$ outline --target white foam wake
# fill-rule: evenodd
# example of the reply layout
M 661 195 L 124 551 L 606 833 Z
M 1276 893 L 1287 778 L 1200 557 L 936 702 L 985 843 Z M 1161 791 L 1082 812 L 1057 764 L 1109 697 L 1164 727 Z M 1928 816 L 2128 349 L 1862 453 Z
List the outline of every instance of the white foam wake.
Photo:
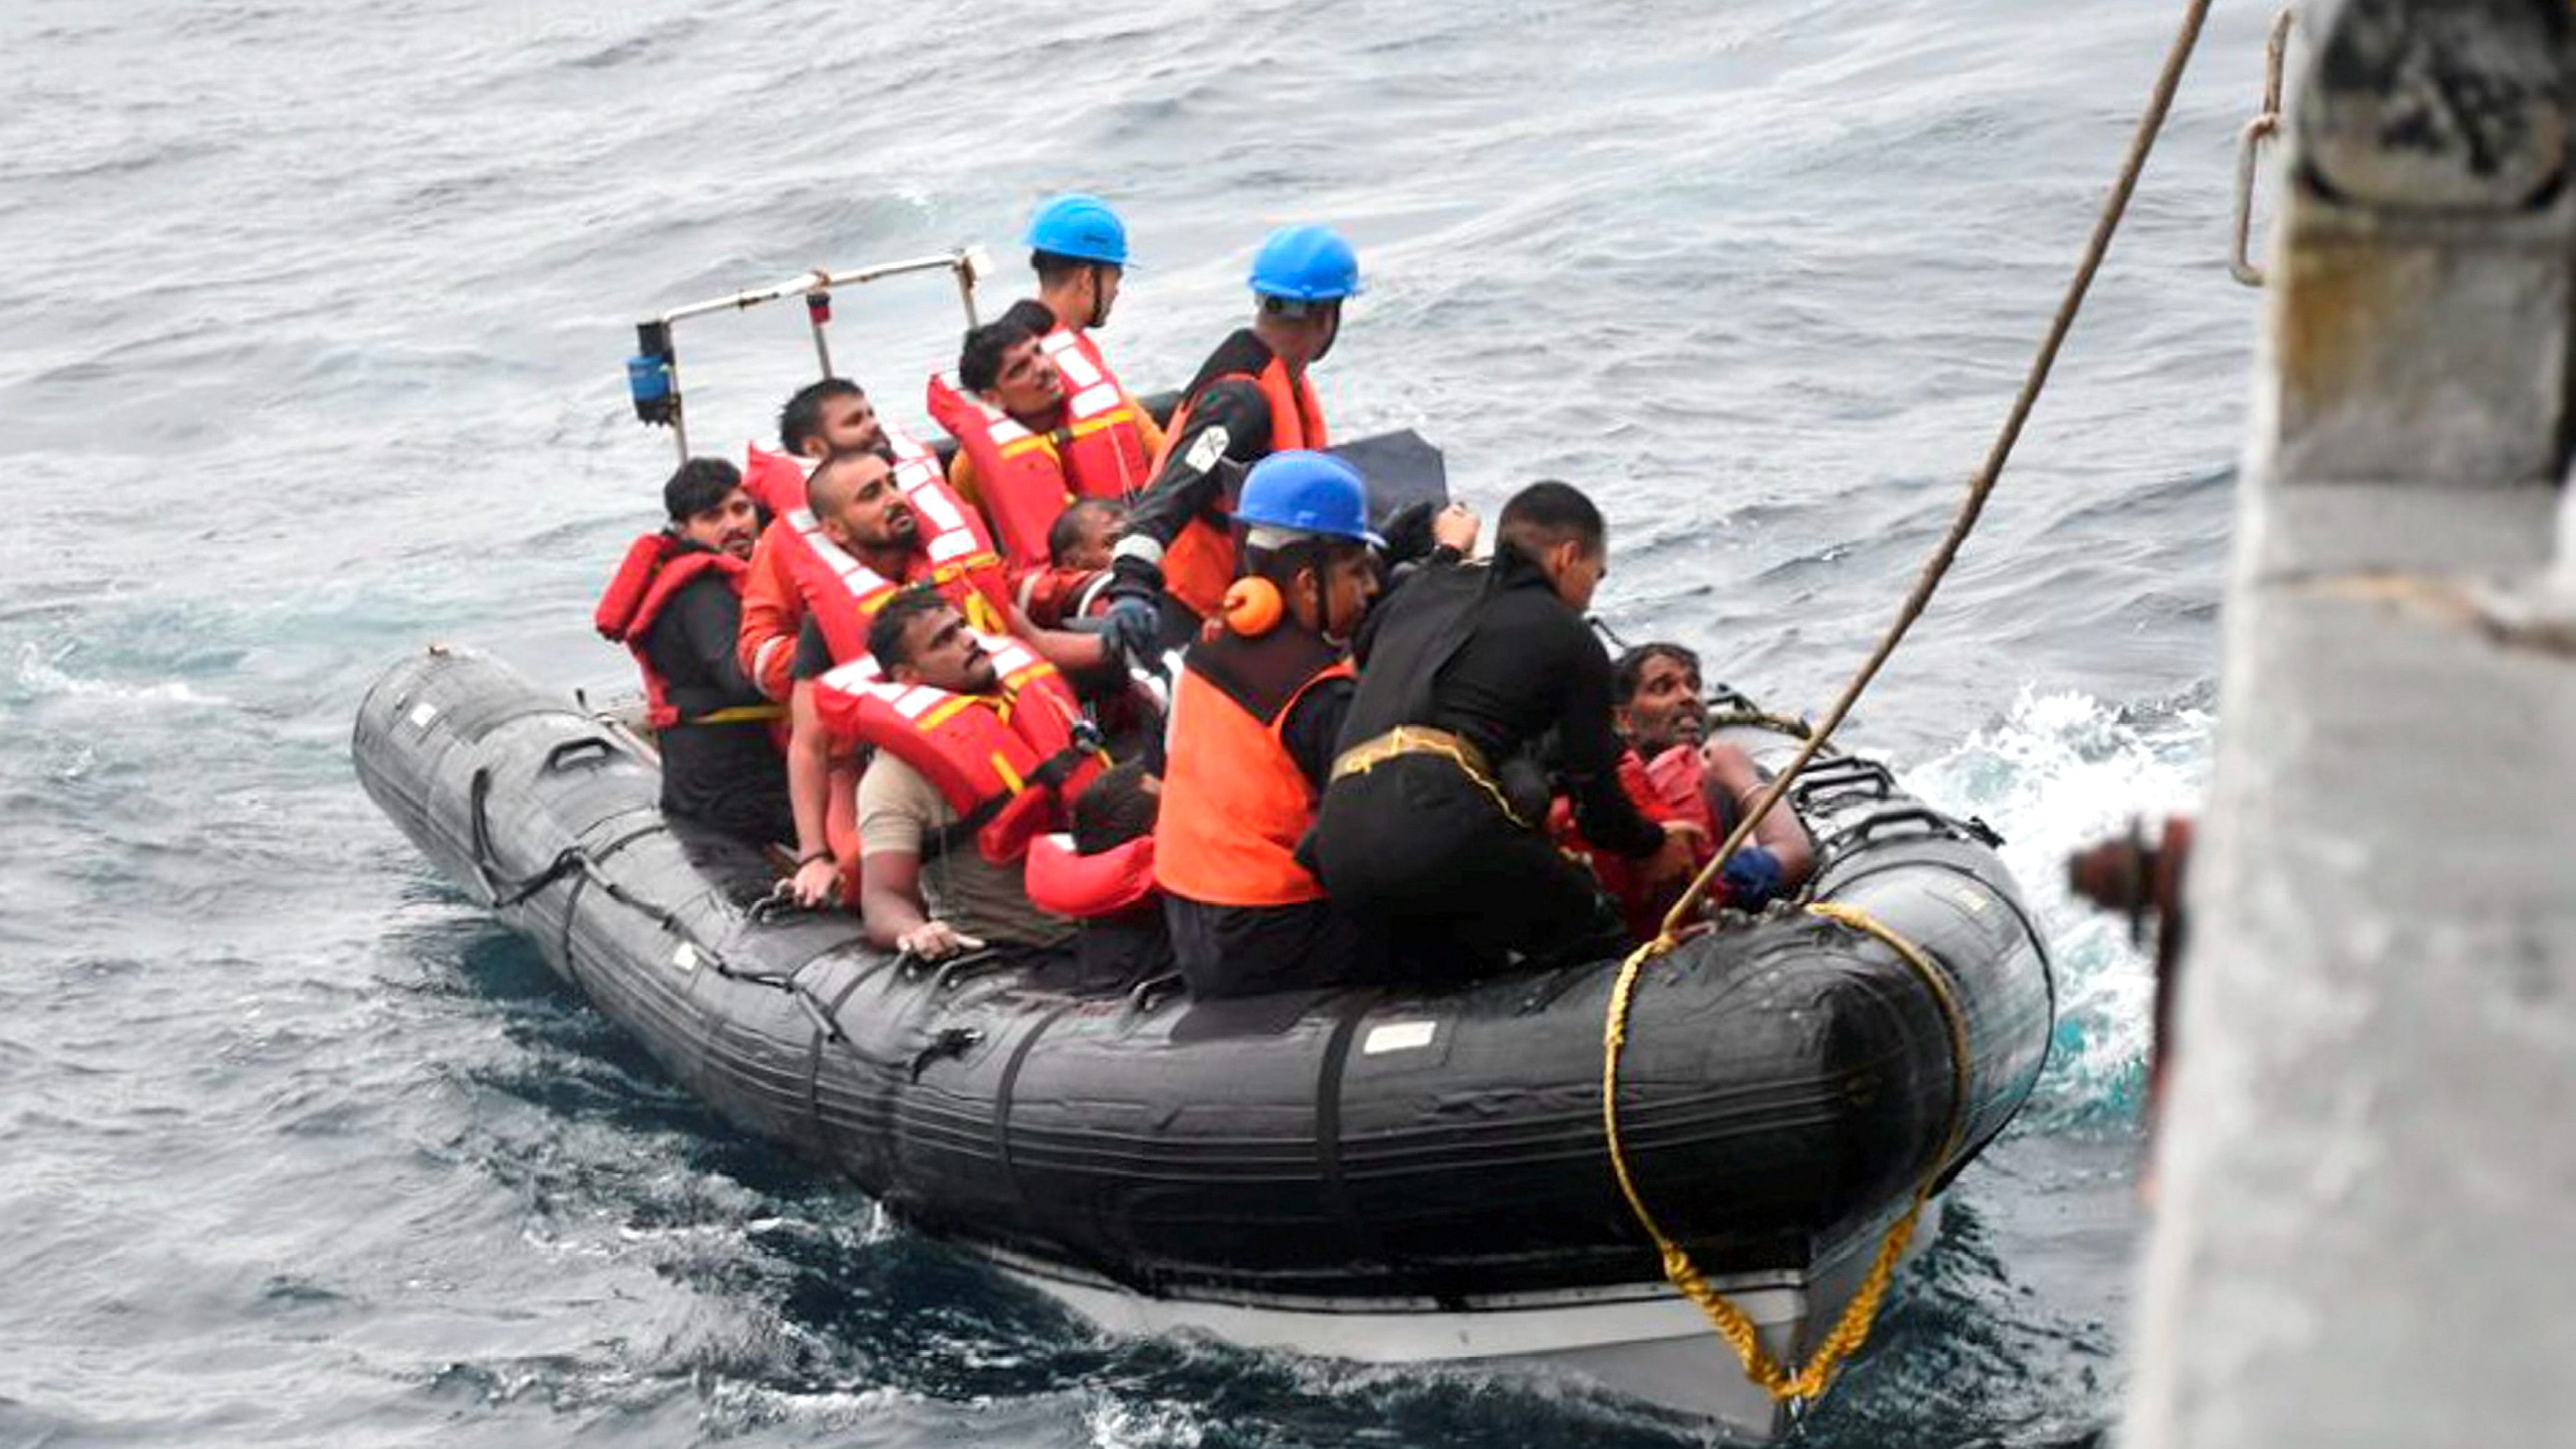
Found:
M 2058 982 L 2058 1023 L 2052 1060 L 2032 1104 L 2039 1126 L 2133 1121 L 2141 1100 L 2151 1030 L 2152 978 L 2150 960 L 2130 943 L 2125 923 L 2069 896 L 2065 860 L 2074 850 L 2126 830 L 2133 816 L 2153 820 L 2195 808 L 2206 776 L 2214 718 L 2202 708 L 2116 707 L 2079 692 L 2041 693 L 2025 685 L 2004 719 L 1978 731 L 1953 751 L 1903 772 L 1907 786 L 1947 813 L 1982 816 L 2006 837 L 2003 853 L 2050 941 Z
M 196 689 L 183 681 L 171 680 L 149 683 L 74 675 L 62 666 L 77 650 L 77 644 L 65 644 L 48 652 L 30 640 L 19 645 L 15 683 L 22 698 L 74 698 L 229 708 L 234 702 L 228 698 Z

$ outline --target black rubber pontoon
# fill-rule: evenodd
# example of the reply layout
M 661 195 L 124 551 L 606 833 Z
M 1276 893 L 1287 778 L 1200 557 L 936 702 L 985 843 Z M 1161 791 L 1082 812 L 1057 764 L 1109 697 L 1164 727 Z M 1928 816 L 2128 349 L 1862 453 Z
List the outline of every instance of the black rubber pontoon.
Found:
M 1658 1260 L 1620 1199 L 1605 1156 L 1599 1097 L 1603 1013 L 1615 963 L 1521 975 L 1438 996 L 1352 989 L 1199 1005 L 1165 986 L 1083 992 L 1061 967 L 993 963 L 918 970 L 867 947 L 847 915 L 768 916 L 753 909 L 775 877 L 755 853 L 660 815 L 656 768 L 623 734 L 476 654 L 435 649 L 393 667 L 362 704 L 353 749 L 364 788 L 441 870 L 485 901 L 680 1079 L 732 1121 L 835 1166 L 914 1226 L 1010 1260 L 1155 1296 L 1260 1304 L 1475 1301 L 1661 1281 Z M 1866 1247 L 1926 1173 L 1953 1174 L 2008 1122 L 2039 1073 L 2052 1022 L 2051 984 L 2041 940 L 1987 839 L 1906 796 L 1876 763 L 1846 756 L 1817 765 L 1791 795 L 1820 846 L 1815 896 L 1855 905 L 1923 947 L 1948 977 L 1971 1051 L 1957 1101 L 1948 1025 L 1933 992 L 1885 944 L 1792 910 L 1692 941 L 1650 969 L 1636 996 L 1622 1076 L 1622 1122 L 1641 1186 L 1666 1226 L 1712 1275 L 1808 1270 Z M 1965 1117 L 1957 1151 L 1936 1162 L 1956 1111 Z

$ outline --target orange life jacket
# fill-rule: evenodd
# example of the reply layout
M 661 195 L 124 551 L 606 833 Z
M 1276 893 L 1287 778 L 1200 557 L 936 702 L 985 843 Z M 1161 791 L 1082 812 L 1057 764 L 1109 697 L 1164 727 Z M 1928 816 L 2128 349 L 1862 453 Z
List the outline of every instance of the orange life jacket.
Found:
M 1293 856 L 1296 846 L 1313 822 L 1318 796 L 1290 752 L 1281 732 L 1296 705 L 1318 682 L 1354 673 L 1342 651 L 1301 630 L 1283 628 L 1254 639 L 1222 631 L 1188 649 L 1174 690 L 1165 775 L 1157 819 L 1156 884 L 1190 901 L 1223 906 L 1276 906 L 1322 899 L 1324 888 Z
M 831 540 L 800 498 L 773 526 L 807 611 L 818 620 L 835 661 L 846 663 L 866 657 L 868 624 L 878 609 L 904 586 L 927 581 L 960 610 L 971 628 L 996 634 L 1008 629 L 1010 596 L 1003 570 L 979 519 L 947 486 L 935 455 L 888 427 L 898 460 L 894 478 L 917 513 L 921 541 L 902 578 L 887 579 Z
M 1061 371 L 1066 389 L 1063 425 L 1048 433 L 1034 433 L 979 396 L 961 391 L 938 374 L 928 380 L 927 409 L 974 462 L 984 508 L 1013 573 L 1046 566 L 1049 561 L 1048 531 L 1074 497 L 1127 498 L 1143 488 L 1151 476 L 1136 407 L 1085 335 L 1060 327 L 1041 340 L 1040 349 Z
M 1184 437 L 1195 402 L 1208 386 L 1227 381 L 1253 381 L 1262 390 L 1270 416 L 1269 450 L 1324 449 L 1330 445 L 1320 402 L 1308 379 L 1291 372 L 1251 331 L 1233 333 L 1210 359 L 1166 430 L 1165 444 L 1152 466 L 1158 476 Z M 1231 499 L 1220 499 L 1213 517 L 1204 514 L 1189 521 L 1165 551 L 1162 567 L 1168 592 L 1202 618 L 1215 617 L 1236 571 L 1236 549 L 1231 527 Z
M 670 681 L 655 667 L 644 641 L 663 611 L 682 589 L 709 573 L 719 574 L 738 595 L 749 565 L 731 555 L 695 547 L 667 531 L 658 531 L 635 539 L 594 610 L 594 626 L 605 639 L 626 645 L 640 668 L 646 691 L 648 725 L 657 732 L 684 723 L 734 723 L 775 718 L 776 707 L 735 707 L 687 720 L 672 699 Z
M 1145 903 L 1154 894 L 1156 836 L 1144 835 L 1098 853 L 1086 855 L 1076 852 L 1069 834 L 1051 833 L 1034 838 L 1027 853 L 1024 880 L 1031 903 L 1042 911 L 1079 920 L 1094 920 L 1122 913 Z
M 821 720 L 836 741 L 856 741 L 891 753 L 929 780 L 960 818 L 952 829 L 961 837 L 972 834 L 985 859 L 1002 864 L 1023 857 L 1032 839 L 1067 824 L 1069 806 L 1108 763 L 1070 690 L 1056 671 L 1015 639 L 986 635 L 979 637 L 995 664 L 1000 679 L 993 694 L 967 695 L 889 680 L 869 655 L 839 666 L 816 681 L 814 698 Z

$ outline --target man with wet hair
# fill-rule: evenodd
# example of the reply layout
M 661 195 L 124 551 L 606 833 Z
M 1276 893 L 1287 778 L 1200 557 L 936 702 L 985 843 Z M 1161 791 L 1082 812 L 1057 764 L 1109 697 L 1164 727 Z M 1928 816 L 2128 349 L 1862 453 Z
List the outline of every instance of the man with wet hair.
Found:
M 1374 613 L 1356 644 L 1359 675 L 1312 840 L 1321 881 L 1335 902 L 1380 932 L 1404 980 L 1460 979 L 1500 970 L 1512 959 L 1563 960 L 1614 950 L 1622 934 L 1588 871 L 1561 856 L 1544 830 L 1550 794 L 1536 751 L 1550 735 L 1575 818 L 1595 845 L 1637 861 L 1658 885 L 1688 869 L 1691 826 L 1648 821 L 1620 786 L 1611 663 L 1583 615 L 1608 567 L 1607 527 L 1593 502 L 1565 482 L 1544 481 L 1520 490 L 1502 510 L 1491 564 L 1435 562 L 1415 574 Z
M 1678 643 L 1654 641 L 1626 650 L 1614 664 L 1615 714 L 1621 732 L 1640 755 L 1650 758 L 1677 744 L 1697 745 L 1705 739 L 1707 721 L 1701 660 L 1697 653 Z
M 648 714 L 662 756 L 662 808 L 670 815 L 700 820 L 756 846 L 792 839 L 784 766 L 770 728 L 780 713 L 741 672 L 734 655 L 742 588 L 756 536 L 756 510 L 733 465 L 714 458 L 684 461 L 663 486 L 667 527 L 636 542 L 600 604 L 594 621 L 606 638 L 629 645 L 645 678 Z
M 1679 820 L 1692 825 L 1692 873 L 1703 867 L 1765 781 L 1753 758 L 1732 743 L 1710 739 L 1700 657 L 1677 642 L 1652 641 L 1626 651 L 1614 665 L 1615 716 L 1629 747 L 1618 764 L 1621 786 L 1641 812 L 1659 824 Z M 1795 812 L 1784 805 L 1765 816 L 1751 842 L 1729 859 L 1713 894 L 1720 903 L 1752 911 L 1802 884 L 1813 868 L 1812 842 Z M 1590 862 L 1604 890 L 1616 901 L 1633 937 L 1651 937 L 1686 882 L 1679 879 L 1649 884 L 1629 860 L 1590 848 L 1561 800 L 1551 815 L 1552 832 L 1563 849 Z

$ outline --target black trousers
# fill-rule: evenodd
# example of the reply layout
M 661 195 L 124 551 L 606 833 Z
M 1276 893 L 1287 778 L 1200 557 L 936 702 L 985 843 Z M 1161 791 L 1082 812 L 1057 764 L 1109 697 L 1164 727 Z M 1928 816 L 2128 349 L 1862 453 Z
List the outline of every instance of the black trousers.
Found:
M 1165 907 L 1174 955 L 1191 996 L 1204 1000 L 1370 982 L 1379 978 L 1378 952 L 1345 914 L 1324 901 L 1274 906 L 1222 906 L 1166 896 Z
M 1465 980 L 1507 969 L 1515 956 L 1535 965 L 1617 955 L 1626 938 L 1588 870 L 1559 853 L 1545 835 L 1516 823 L 1492 797 L 1453 762 L 1435 755 L 1407 755 L 1385 762 L 1364 775 L 1338 780 L 1327 790 L 1312 843 L 1315 865 L 1332 899 L 1382 941 L 1391 978 L 1412 984 Z

